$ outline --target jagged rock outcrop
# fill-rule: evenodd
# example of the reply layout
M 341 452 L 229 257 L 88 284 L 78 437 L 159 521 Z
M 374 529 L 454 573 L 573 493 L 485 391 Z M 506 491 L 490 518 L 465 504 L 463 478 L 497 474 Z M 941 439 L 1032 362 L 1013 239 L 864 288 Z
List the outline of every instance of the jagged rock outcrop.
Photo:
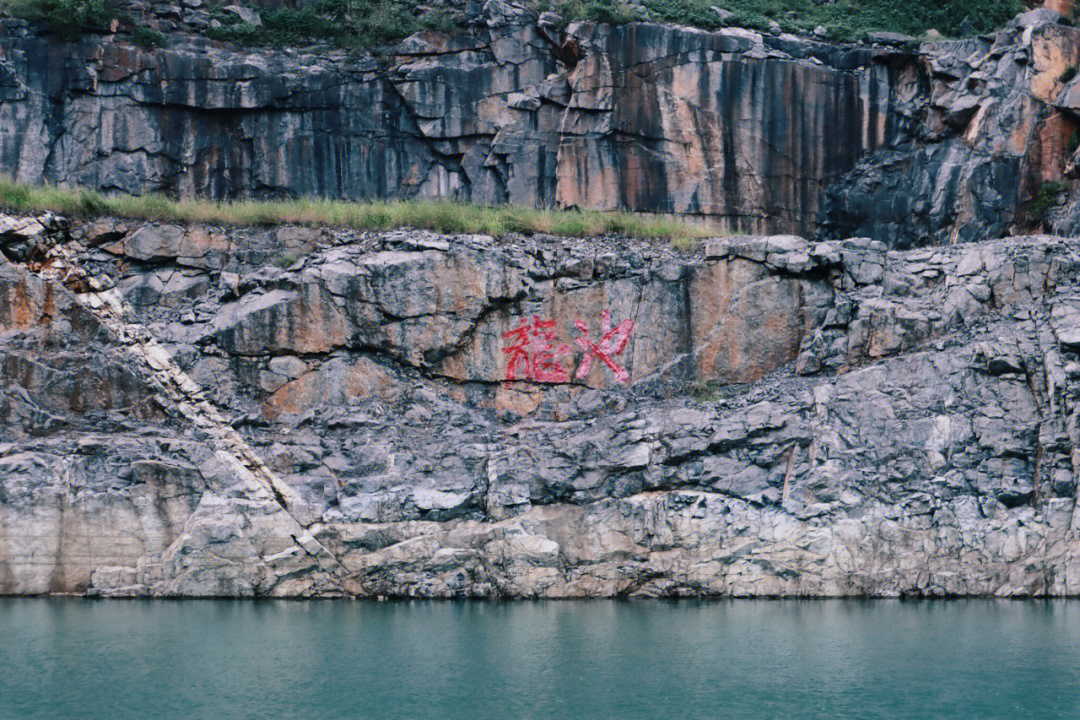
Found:
M 793 236 L 727 238 L 687 251 L 633 241 L 439 235 L 407 231 L 377 234 L 290 227 L 255 230 L 47 218 L 5 222 L 0 245 L 20 249 L 0 267 L 0 593 L 70 592 L 103 595 L 453 596 L 1077 594 L 1080 527 L 1075 521 L 1080 461 L 1080 241 L 1038 235 L 901 253 L 869 239 L 811 243 Z
M 821 232 L 828 236 L 869 235 L 896 248 L 983 240 L 1007 233 L 1012 228 L 1042 227 L 1063 235 L 1080 233 L 1080 205 L 1075 194 L 1080 148 L 1080 83 L 1075 70 L 1080 61 L 1080 29 L 1059 23 L 1065 19 L 1053 11 L 1041 9 L 1020 16 L 997 34 L 966 40 L 923 44 L 918 65 L 909 68 L 905 79 L 896 83 L 897 93 L 905 98 L 904 113 L 912 122 L 905 140 L 861 160 L 857 168 L 827 190 L 823 204 Z M 1046 198 L 1041 210 L 1032 201 L 1042 193 Z

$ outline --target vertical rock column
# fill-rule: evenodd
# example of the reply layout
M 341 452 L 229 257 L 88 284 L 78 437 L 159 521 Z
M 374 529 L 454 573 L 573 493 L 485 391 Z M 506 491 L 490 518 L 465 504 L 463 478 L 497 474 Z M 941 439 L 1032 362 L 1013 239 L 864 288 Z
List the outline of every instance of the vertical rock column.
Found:
M 692 34 L 685 29 L 643 24 L 617 27 L 584 25 L 571 29 L 584 55 L 568 77 L 573 93 L 562 126 L 558 160 L 557 200 L 561 205 L 702 215 L 725 220 L 734 229 L 753 232 L 813 232 L 823 189 L 853 168 L 862 157 L 891 141 L 890 68 L 867 50 L 846 51 L 787 38 L 766 37 L 747 31 Z

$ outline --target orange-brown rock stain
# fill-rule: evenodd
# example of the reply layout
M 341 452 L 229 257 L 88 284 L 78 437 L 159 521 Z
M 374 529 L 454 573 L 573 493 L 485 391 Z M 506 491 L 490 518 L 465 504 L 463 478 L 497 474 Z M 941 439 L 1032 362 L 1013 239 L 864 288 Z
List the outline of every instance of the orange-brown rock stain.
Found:
M 1031 82 L 1031 92 L 1034 97 L 1046 103 L 1053 103 L 1064 87 L 1061 80 L 1068 68 L 1076 68 L 1080 61 L 1080 45 L 1071 37 L 1076 31 L 1072 28 L 1056 25 L 1044 25 L 1035 29 L 1031 39 L 1032 63 L 1035 70 Z
M 802 337 L 804 320 L 802 316 L 799 281 L 789 278 L 769 277 L 763 266 L 743 259 L 736 259 L 707 265 L 696 273 L 691 284 L 691 343 L 694 350 L 696 377 L 700 380 L 719 380 L 726 383 L 752 382 L 796 358 Z
M 5 332 L 28 329 L 36 326 L 47 325 L 51 322 L 56 312 L 54 289 L 52 283 L 33 280 L 25 277 L 18 281 L 6 283 L 6 292 L 0 290 L 0 331 Z
M 318 285 L 304 285 L 300 296 L 286 306 L 286 315 L 285 322 L 278 326 L 276 343 L 279 347 L 288 348 L 300 353 L 324 353 L 344 345 L 348 339 L 349 329 L 347 320 L 344 315 L 328 297 L 324 297 Z
M 300 414 L 312 408 L 342 403 L 354 398 L 366 398 L 374 396 L 387 400 L 392 399 L 396 393 L 397 384 L 383 367 L 366 358 L 360 358 L 346 366 L 331 363 L 308 372 L 278 389 L 263 404 L 263 413 L 269 420 L 274 420 L 284 413 Z

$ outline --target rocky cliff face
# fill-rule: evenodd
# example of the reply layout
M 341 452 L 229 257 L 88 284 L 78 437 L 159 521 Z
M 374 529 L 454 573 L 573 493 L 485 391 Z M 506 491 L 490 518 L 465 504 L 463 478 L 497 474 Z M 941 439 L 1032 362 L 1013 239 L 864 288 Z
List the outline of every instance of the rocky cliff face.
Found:
M 641 23 L 616 27 L 577 23 L 562 33 L 522 7 L 489 0 L 471 32 L 455 39 L 435 33 L 416 34 L 385 54 L 352 56 L 326 49 L 245 51 L 177 32 L 165 49 L 146 51 L 110 35 L 66 45 L 7 18 L 0 28 L 0 171 L 28 182 L 66 183 L 134 193 L 155 191 L 220 198 L 318 195 L 345 198 L 448 197 L 475 202 L 619 208 L 704 215 L 741 231 L 816 233 L 822 238 L 869 236 L 895 248 L 996 238 L 1014 227 L 1072 233 L 1080 229 L 1080 203 L 1072 202 L 1080 111 L 1080 33 L 1047 9 L 1030 12 L 996 34 L 969 40 L 928 43 L 915 50 L 880 45 L 842 48 L 791 36 L 771 36 L 733 28 L 714 33 Z M 1048 182 L 1058 182 L 1049 207 L 1032 214 L 1028 206 Z
M 890 48 L 840 48 L 790 37 L 773 37 L 736 29 L 714 33 L 644 24 L 617 27 L 577 24 L 564 33 L 540 23 L 531 11 L 495 0 L 486 4 L 477 30 L 456 39 L 433 33 L 414 35 L 385 55 L 351 56 L 330 50 L 244 52 L 181 33 L 165 49 L 145 51 L 112 36 L 65 45 L 9 19 L 0 28 L 0 171 L 24 181 L 72 184 L 139 194 L 154 191 L 219 198 L 316 195 L 347 198 L 446 197 L 475 202 L 620 208 L 706 215 L 743 229 L 813 232 L 824 190 L 852 170 L 860 159 L 905 137 L 897 107 L 895 76 L 913 66 L 915 56 Z
M 106 595 L 451 596 L 1077 594 L 1080 523 L 1075 522 L 1080 456 L 1080 242 L 1050 237 L 1011 238 L 942 249 L 895 251 L 868 239 L 813 243 L 791 236 L 731 238 L 691 252 L 634 242 L 326 231 L 294 227 L 246 230 L 99 221 L 72 226 L 49 218 L 5 218 L 0 287 L 0 593 L 72 592 Z
M 470 36 L 416 35 L 380 57 L 305 50 L 244 52 L 183 35 L 156 52 L 96 37 L 65 46 L 7 19 L 0 31 L 0 169 L 20 179 L 225 198 L 242 196 L 449 197 L 478 202 L 659 210 L 708 216 L 742 229 L 815 234 L 731 237 L 689 251 L 619 238 L 442 236 L 410 231 L 376 234 L 288 227 L 247 229 L 0 215 L 0 593 L 66 592 L 110 596 L 203 596 L 1056 595 L 1079 594 L 1080 364 L 1080 241 L 1045 235 L 1009 236 L 1014 229 L 1076 234 L 1080 210 L 1071 188 L 1080 159 L 1080 32 L 1045 10 L 1027 14 L 994 36 L 920 46 L 838 48 L 792 37 L 643 25 L 576 25 L 561 34 L 522 8 L 491 0 Z
M 897 83 L 904 113 L 912 122 L 905 140 L 861 159 L 857 168 L 826 190 L 820 229 L 825 236 L 870 235 L 896 248 L 985 240 L 1015 229 L 1044 228 L 1063 235 L 1080 233 L 1080 204 L 1075 196 L 1080 151 L 1080 84 L 1075 71 L 1080 59 L 1080 29 L 1053 22 L 1059 17 L 1045 9 L 1019 16 L 1010 28 L 988 37 L 923 45 L 916 65 L 907 69 L 904 81 Z

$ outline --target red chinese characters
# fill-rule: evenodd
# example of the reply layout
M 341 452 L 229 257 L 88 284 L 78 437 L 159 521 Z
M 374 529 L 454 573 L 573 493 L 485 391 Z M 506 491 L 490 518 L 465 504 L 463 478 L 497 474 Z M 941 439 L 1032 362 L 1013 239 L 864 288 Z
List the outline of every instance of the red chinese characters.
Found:
M 590 370 L 593 356 L 606 365 L 613 371 L 618 382 L 625 384 L 629 382 L 630 376 L 626 370 L 614 361 L 613 356 L 621 355 L 627 344 L 634 325 L 633 319 L 625 319 L 615 327 L 611 327 L 610 311 L 603 310 L 601 316 L 601 336 L 599 342 L 594 343 L 590 339 L 588 327 L 583 321 L 579 320 L 574 324 L 583 335 L 574 340 L 586 353 L 578 368 L 575 377 L 579 379 L 585 378 Z
M 527 381 L 542 383 L 564 383 L 570 381 L 571 376 L 561 360 L 571 353 L 571 346 L 557 341 L 555 320 L 533 316 L 531 321 L 523 319 L 517 327 L 502 334 L 510 344 L 501 351 L 508 356 L 505 374 L 506 382 Z M 587 324 L 579 319 L 574 324 L 581 334 L 575 341 L 585 353 L 573 377 L 580 380 L 588 375 L 594 358 L 608 367 L 615 375 L 617 382 L 629 383 L 630 374 L 613 359 L 622 354 L 626 347 L 635 323 L 627 318 L 613 328 L 609 310 L 604 310 L 601 315 L 601 330 L 599 339 L 595 341 L 591 338 Z
M 570 375 L 558 360 L 571 352 L 570 346 L 564 343 L 556 343 L 555 321 L 550 319 L 542 320 L 537 316 L 533 316 L 532 322 L 523 319 L 519 326 L 503 334 L 503 338 L 511 341 L 510 346 L 502 349 L 509 357 L 507 362 L 505 379 L 509 382 L 517 380 L 525 380 L 544 383 L 564 383 L 569 381 Z

